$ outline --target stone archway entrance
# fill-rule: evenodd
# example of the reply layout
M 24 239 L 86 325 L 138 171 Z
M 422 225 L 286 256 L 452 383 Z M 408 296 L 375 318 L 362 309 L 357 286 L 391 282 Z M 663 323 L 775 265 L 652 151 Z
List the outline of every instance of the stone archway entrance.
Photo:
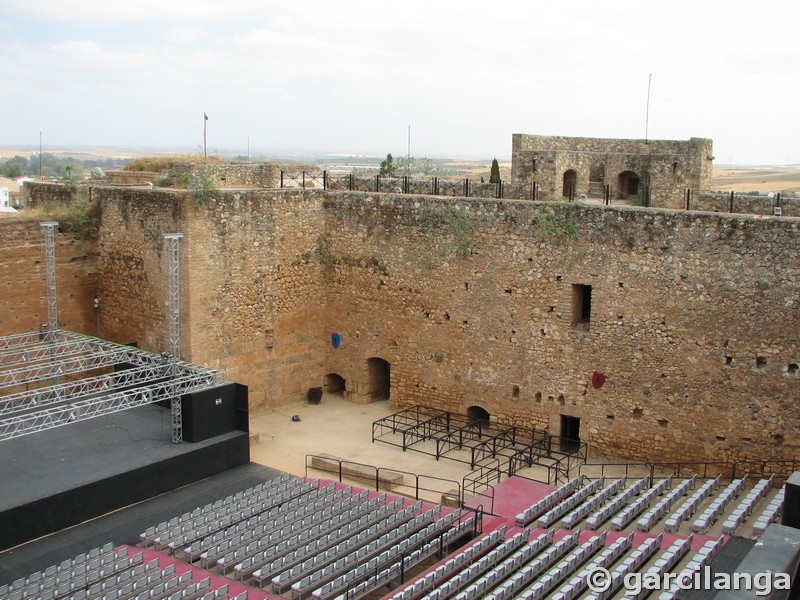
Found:
M 346 381 L 343 377 L 336 373 L 330 373 L 325 376 L 323 391 L 330 394 L 338 395 L 344 397 L 346 390 Z
M 562 194 L 563 197 L 574 197 L 576 193 L 577 174 L 575 170 L 571 169 L 565 171 L 563 175 Z
M 368 378 L 368 391 L 371 402 L 382 400 L 388 400 L 390 397 L 391 375 L 390 364 L 384 359 L 377 357 L 372 357 L 367 360 Z
M 478 425 L 482 429 L 488 428 L 490 424 L 490 412 L 479 406 L 470 406 L 467 410 L 468 425 Z
M 640 179 L 637 174 L 631 171 L 624 171 L 619 174 L 618 179 L 618 195 L 619 199 L 636 198 L 639 194 Z

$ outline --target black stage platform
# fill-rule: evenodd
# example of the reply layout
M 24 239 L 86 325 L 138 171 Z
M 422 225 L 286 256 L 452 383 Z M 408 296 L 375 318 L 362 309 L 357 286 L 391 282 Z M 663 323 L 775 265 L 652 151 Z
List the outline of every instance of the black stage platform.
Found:
M 172 444 L 170 410 L 156 405 L 148 405 L 0 442 L 0 551 L 198 481 L 249 462 L 249 434 L 245 431 L 234 430 L 199 442 Z
M 9 584 L 20 577 L 24 577 L 108 543 L 135 545 L 139 543 L 139 536 L 146 528 L 251 487 L 280 475 L 279 471 L 253 463 L 248 463 L 203 480 L 64 530 L 24 544 L 0 553 L 0 585 Z

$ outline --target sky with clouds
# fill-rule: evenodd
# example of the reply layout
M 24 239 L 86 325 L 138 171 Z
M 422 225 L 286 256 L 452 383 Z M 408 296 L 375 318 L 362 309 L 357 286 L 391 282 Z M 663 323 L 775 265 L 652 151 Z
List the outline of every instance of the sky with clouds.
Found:
M 511 133 L 619 138 L 677 139 L 713 138 L 716 163 L 763 164 L 800 163 L 800 3 L 795 0 L 672 0 L 666 3 L 637 0 L 515 0 L 476 1 L 254 0 L 5 0 L 0 5 L 0 70 L 5 88 L 0 97 L 0 145 L 38 145 L 40 130 L 46 145 L 118 146 L 199 150 L 203 143 L 203 112 L 208 114 L 208 151 L 246 153 L 248 139 L 253 152 L 275 153 L 308 151 L 404 155 L 411 125 L 411 153 L 416 156 L 511 157 Z M 651 76 L 648 120 L 648 81 Z

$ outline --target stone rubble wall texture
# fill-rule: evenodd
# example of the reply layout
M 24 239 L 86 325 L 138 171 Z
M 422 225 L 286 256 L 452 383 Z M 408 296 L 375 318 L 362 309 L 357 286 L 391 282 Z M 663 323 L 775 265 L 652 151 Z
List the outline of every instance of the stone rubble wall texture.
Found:
M 745 194 L 734 194 L 733 213 L 769 216 L 774 216 L 774 209 L 777 199 L 764 196 L 753 196 Z M 691 198 L 691 209 L 718 212 L 729 212 L 730 204 L 730 194 L 718 193 L 697 194 Z M 782 216 L 789 217 L 800 217 L 800 199 L 792 198 L 780 198 Z
M 62 183 L 48 182 L 27 182 L 24 187 L 27 191 L 28 195 L 26 206 L 34 209 L 38 208 L 45 209 L 49 206 L 62 205 L 67 205 L 77 200 L 86 200 L 90 199 L 93 190 L 92 186 L 82 185 L 78 185 L 75 191 L 71 192 Z
M 3 301 L 0 305 L 0 331 L 5 335 L 39 330 L 42 323 L 48 321 L 47 282 L 45 243 L 43 231 L 39 220 L 16 217 L 0 220 L 0 287 L 3 291 Z M 96 251 L 94 243 L 74 238 L 72 234 L 59 232 L 56 236 L 56 277 L 58 320 L 61 328 L 93 335 L 97 333 L 96 314 L 93 301 L 97 295 L 97 274 Z
M 308 388 L 320 386 L 334 373 L 345 379 L 348 399 L 369 402 L 371 385 L 367 360 L 376 356 L 391 364 L 391 403 L 400 408 L 424 403 L 463 414 L 472 406 L 484 407 L 498 422 L 545 428 L 558 435 L 561 414 L 580 418 L 581 438 L 597 450 L 632 458 L 656 460 L 718 460 L 794 458 L 798 445 L 797 395 L 800 270 L 799 220 L 697 212 L 504 200 L 448 199 L 438 197 L 294 189 L 218 193 L 201 207 L 188 192 L 100 189 L 103 216 L 99 246 L 98 335 L 119 342 L 136 341 L 147 350 L 167 350 L 165 233 L 181 231 L 183 358 L 225 370 L 229 378 L 250 386 L 252 409 L 304 400 Z M 592 286 L 589 324 L 573 324 L 575 285 Z M 594 370 L 608 377 L 598 390 L 590 383 Z M 341 346 L 332 348 L 331 334 L 341 335 Z
M 106 172 L 106 177 L 105 184 L 110 185 L 135 186 L 141 186 L 156 182 L 160 176 L 157 172 L 147 171 L 110 170 Z
M 659 460 L 770 458 L 796 456 L 798 423 L 794 407 L 798 385 L 798 225 L 797 221 L 685 212 L 500 201 L 446 201 L 438 198 L 333 193 L 325 227 L 328 331 L 342 334 L 340 349 L 328 349 L 326 369 L 343 377 L 356 396 L 364 396 L 366 358 L 377 356 L 391 363 L 392 401 L 401 408 L 421 403 L 464 414 L 471 405 L 483 407 L 499 422 L 547 428 L 558 435 L 561 414 L 581 418 L 581 439 L 610 454 Z M 572 285 L 591 285 L 591 318 L 588 328 L 572 326 Z M 609 379 L 597 390 L 589 382 L 595 370 Z M 570 221 L 577 226 L 577 239 L 567 240 Z
M 197 206 L 191 193 L 160 190 L 107 190 L 102 191 L 103 212 L 100 245 L 102 311 L 100 321 L 100 336 L 123 343 L 136 341 L 143 349 L 159 352 L 169 350 L 167 313 L 168 285 L 164 234 L 179 232 L 185 236 L 179 243 L 182 308 L 182 359 L 225 370 L 229 379 L 248 385 L 252 408 L 304 399 L 309 387 L 322 386 L 322 352 L 321 329 L 325 298 L 320 262 L 315 259 L 322 227 L 321 196 L 310 192 L 239 192 L 215 195 L 204 206 Z
M 639 177 L 641 190 L 649 183 L 651 187 L 651 205 L 668 208 L 683 208 L 687 188 L 697 192 L 708 191 L 711 182 L 713 159 L 711 139 L 693 138 L 687 141 L 663 140 L 629 140 L 512 134 L 512 180 L 537 181 L 545 198 L 562 196 L 564 173 L 571 169 L 576 172 L 576 196 L 602 197 L 604 185 L 611 184 L 615 199 L 621 190 L 618 178 L 621 173 L 631 171 Z
M 194 163 L 182 161 L 176 161 L 166 168 L 165 173 L 166 179 L 174 183 L 191 178 L 201 172 L 207 172 L 214 181 L 215 186 L 219 188 L 280 188 L 280 166 L 276 163 L 214 163 Z

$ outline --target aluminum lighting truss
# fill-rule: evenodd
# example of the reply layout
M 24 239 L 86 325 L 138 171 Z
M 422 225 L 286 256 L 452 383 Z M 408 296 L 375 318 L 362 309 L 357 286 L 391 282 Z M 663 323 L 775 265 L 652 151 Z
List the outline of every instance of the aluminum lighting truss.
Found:
M 0 350 L 4 350 L 16 348 L 21 348 L 26 346 L 39 345 L 45 342 L 48 335 L 48 331 L 37 331 L 0 337 Z M 51 338 L 55 341 L 64 341 L 68 339 L 72 339 L 70 335 L 78 335 L 60 330 L 51 333 Z
M 45 238 L 46 267 L 47 277 L 48 325 L 50 333 L 58 329 L 57 291 L 56 286 L 56 278 L 55 235 L 58 224 L 55 220 L 40 223 L 43 229 Z
M 169 330 L 170 352 L 173 361 L 179 361 L 181 349 L 180 326 L 180 289 L 179 266 L 179 241 L 183 237 L 183 233 L 172 233 L 163 235 L 168 247 L 168 260 Z M 171 399 L 172 443 L 182 443 L 182 408 L 180 395 L 176 392 Z
M 6 418 L 0 420 L 0 440 L 5 440 L 48 429 L 160 401 L 193 391 L 214 387 L 217 383 L 218 372 L 208 371 L 203 373 L 197 373 L 103 396 L 81 400 Z
M 72 375 L 99 368 L 110 367 L 119 363 L 129 363 L 142 366 L 154 363 L 153 355 L 128 347 L 107 343 L 98 345 L 84 355 L 59 359 L 55 358 L 51 361 L 13 369 L 0 372 L 0 388 L 24 384 L 30 384 L 67 375 Z
M 26 364 L 32 364 L 40 361 L 65 358 L 96 351 L 97 341 L 89 339 L 63 341 L 45 344 L 31 345 L 11 350 L 0 350 L 0 368 Z
M 73 401 L 100 394 L 113 392 L 117 390 L 159 382 L 170 377 L 173 371 L 173 365 L 169 363 L 154 364 L 152 365 L 126 369 L 112 373 L 51 386 L 28 390 L 5 396 L 0 398 L 0 418 L 22 410 L 40 408 L 66 401 Z M 209 373 L 214 371 L 196 367 L 187 363 L 178 363 L 178 377 L 196 374 Z

